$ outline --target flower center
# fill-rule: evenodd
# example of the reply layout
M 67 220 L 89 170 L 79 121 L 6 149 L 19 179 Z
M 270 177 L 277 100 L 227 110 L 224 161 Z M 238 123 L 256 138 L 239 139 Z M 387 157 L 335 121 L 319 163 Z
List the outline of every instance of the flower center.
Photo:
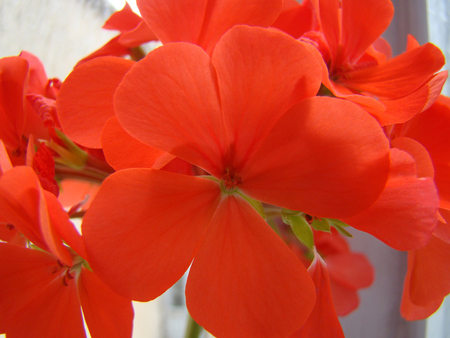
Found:
M 57 260 L 56 263 L 56 265 L 53 270 L 52 273 L 58 273 L 62 280 L 62 284 L 65 286 L 66 286 L 70 285 L 67 283 L 75 277 L 71 274 L 71 267 L 68 266 L 64 264 L 59 260 Z
M 225 174 L 223 175 L 222 180 L 222 190 L 226 192 L 234 192 L 237 188 L 238 186 L 242 184 L 242 178 L 231 170 L 227 169 Z

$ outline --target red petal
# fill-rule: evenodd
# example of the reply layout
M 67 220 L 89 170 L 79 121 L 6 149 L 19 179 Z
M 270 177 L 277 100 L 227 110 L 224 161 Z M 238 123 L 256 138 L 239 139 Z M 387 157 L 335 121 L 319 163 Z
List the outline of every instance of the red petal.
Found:
M 2 140 L 0 138 L 0 175 L 11 169 L 12 169 L 12 164 L 10 160 L 9 156 L 7 152 L 4 144 Z
M 0 327 L 6 328 L 7 337 L 60 337 L 63 331 L 65 337 L 84 337 L 84 329 L 77 295 L 75 282 L 69 282 L 68 286 L 64 286 L 58 273 L 53 273 L 57 267 L 56 258 L 46 252 L 0 243 L 0 297 L 2 301 L 0 307 Z
M 441 218 L 435 230 L 434 235 L 436 236 L 443 241 L 449 244 L 450 244 L 450 210 L 439 209 L 439 211 Z
M 69 218 L 68 213 L 64 210 L 62 206 L 55 196 L 48 192 L 44 191 L 44 194 L 50 218 L 51 226 L 55 229 L 58 234 L 57 238 L 52 239 L 54 240 L 59 239 L 59 241 L 64 240 L 77 254 L 86 259 L 87 255 L 85 251 L 84 243 L 80 235 Z
M 401 314 L 404 318 L 411 321 L 414 320 L 419 320 L 427 318 L 437 310 L 440 306 L 442 302 L 442 299 L 438 299 L 431 301 L 425 306 L 421 306 L 413 303 L 411 299 L 410 288 L 411 278 L 411 274 L 415 258 L 416 251 L 408 252 L 408 267 L 407 274 L 405 278 L 402 297 L 401 304 L 400 308 Z
M 388 148 L 387 139 L 376 121 L 354 104 L 344 100 L 321 97 L 316 97 L 301 102 L 288 111 L 278 122 L 240 174 L 243 182 L 242 190 L 255 199 L 294 210 L 299 210 L 318 217 L 339 218 L 362 210 L 374 202 L 384 187 L 389 167 Z
M 386 30 L 390 23 L 394 14 L 394 6 L 390 0 L 342 0 L 342 38 L 343 54 L 345 59 L 355 63 L 361 56 L 378 37 Z
M 120 35 L 113 38 L 100 48 L 82 59 L 75 65 L 75 69 L 88 61 L 99 57 L 108 56 L 116 56 L 118 57 L 126 55 L 130 53 L 130 47 L 124 45 L 120 43 L 121 35 Z
M 127 133 L 121 126 L 116 117 L 113 117 L 105 124 L 102 135 L 102 144 L 105 157 L 109 165 L 110 165 L 116 170 L 131 168 L 149 168 L 160 169 L 172 160 L 174 156 L 140 142 Z
M 237 162 L 232 165 L 237 172 L 245 164 L 276 122 L 289 107 L 303 99 L 314 96 L 319 90 L 322 70 L 319 63 L 306 45 L 282 33 L 259 28 L 252 28 L 244 26 L 240 26 L 231 29 L 221 40 L 217 45 L 212 57 L 212 61 L 217 71 L 222 109 L 228 137 L 231 146 L 229 160 Z
M 166 172 L 143 169 L 126 169 L 113 174 L 106 179 L 94 201 L 85 216 L 82 229 L 91 267 L 104 282 L 119 294 L 131 299 L 146 301 L 158 297 L 179 279 L 189 266 L 202 239 L 218 202 L 220 188 L 217 183 L 210 180 Z
M 333 301 L 335 308 L 336 312 L 339 316 L 343 316 L 347 315 L 353 311 L 358 308 L 360 302 L 358 294 L 355 289 L 350 289 L 344 285 L 338 283 L 331 279 L 330 281 L 330 285 Z
M 196 255 L 189 274 L 186 289 L 186 299 L 189 312 L 198 323 L 215 336 L 226 337 L 283 337 L 299 328 L 307 318 L 314 304 L 315 293 L 313 284 L 301 262 L 289 249 L 247 202 L 240 198 L 230 195 L 222 200 L 215 214 L 210 227 Z
M 348 288 L 356 290 L 357 289 L 368 287 L 373 283 L 375 273 L 373 267 L 364 255 L 352 252 L 345 253 L 327 256 L 326 259 L 327 268 L 331 279 L 340 284 Z
M 114 116 L 113 99 L 114 92 L 124 76 L 135 63 L 121 58 L 109 57 L 95 59 L 75 69 L 64 82 L 58 95 L 57 100 L 58 117 L 64 132 L 70 139 L 84 146 L 92 148 L 101 148 L 101 133 L 104 125 L 109 118 Z
M 9 57 L 0 59 L 0 119 L 2 122 L 0 129 L 0 136 L 9 151 L 13 151 L 20 147 L 23 129 L 25 124 L 25 113 L 24 109 L 25 101 L 26 86 L 28 79 L 28 71 L 29 67 L 27 61 L 19 57 Z
M 436 102 L 429 109 L 415 117 L 401 127 L 400 135 L 414 139 L 423 145 L 431 156 L 435 171 L 435 182 L 439 191 L 440 205 L 441 208 L 450 209 L 450 154 L 448 147 L 442 146 L 450 144 L 450 133 L 447 131 L 450 130 L 450 98 L 441 95 Z
M 450 293 L 450 271 L 447 267 L 450 257 L 450 244 L 444 242 L 433 235 L 427 246 L 417 251 L 411 256 L 412 262 L 410 288 L 410 296 L 413 303 L 420 306 L 427 306 L 434 302 L 441 301 Z
M 376 202 L 366 210 L 351 218 L 343 219 L 346 223 L 360 230 L 371 234 L 397 250 L 413 250 L 424 246 L 428 241 L 437 223 L 437 215 L 438 202 L 436 189 L 433 182 L 430 178 L 418 178 L 415 174 L 415 163 L 412 157 L 405 152 L 393 148 L 391 152 L 391 171 L 385 189 Z
M 163 43 L 184 41 L 197 44 L 210 53 L 223 34 L 232 27 L 239 24 L 262 26 L 267 26 L 274 22 L 278 15 L 281 9 L 282 1 L 276 0 L 258 0 L 236 1 L 229 0 L 213 1 L 204 0 L 195 2 L 195 6 L 191 1 L 184 0 L 158 1 L 142 1 L 138 0 L 137 3 L 142 16 Z
M 131 7 L 127 2 L 124 6 L 120 11 L 117 11 L 110 16 L 103 26 L 104 29 L 111 30 L 117 30 L 121 32 L 121 33 L 129 31 L 135 28 L 142 20 L 142 19 L 138 14 L 134 13 Z
M 140 141 L 161 150 L 165 151 L 197 165 L 214 175 L 221 176 L 223 170 L 222 165 L 225 143 L 223 125 L 217 88 L 216 77 L 209 58 L 199 47 L 189 44 L 180 43 L 166 45 L 154 50 L 132 68 L 119 87 L 115 96 L 115 103 L 116 113 L 120 123 L 128 133 Z
M 78 289 L 80 300 L 83 310 L 84 316 L 90 332 L 91 336 L 96 337 L 102 337 L 119 338 L 132 336 L 133 310 L 131 300 L 123 298 L 114 293 L 92 272 L 86 269 L 82 268 L 78 283 Z
M 65 337 L 72 338 L 77 338 L 86 337 L 80 308 L 80 304 L 77 296 L 75 282 L 69 284 L 69 286 L 65 286 L 59 281 L 54 281 L 35 298 L 31 301 L 20 311 L 12 319 L 6 331 L 7 337 L 30 337 L 34 336 L 38 337 L 59 338 L 62 333 Z
M 429 108 L 430 105 L 435 102 L 442 89 L 443 86 L 447 78 L 447 71 L 441 72 L 435 75 L 428 80 L 421 86 L 407 96 L 392 100 L 380 100 L 386 106 L 386 110 L 372 114 L 383 126 L 388 124 L 401 123 L 408 121 L 417 114 Z
M 44 249 L 48 248 L 41 234 L 40 223 L 43 217 L 46 217 L 46 209 L 42 207 L 42 195 L 37 176 L 31 168 L 19 166 L 12 169 L 0 176 L 0 213 L 5 220 L 20 230 L 30 241 Z
M 415 140 L 407 137 L 398 137 L 391 141 L 391 145 L 396 148 L 407 152 L 413 157 L 416 163 L 417 177 L 427 177 L 434 178 L 434 170 L 432 161 L 428 152 L 425 147 Z
M 314 282 L 316 289 L 316 302 L 313 311 L 306 322 L 299 331 L 296 332 L 292 337 L 304 338 L 313 337 L 332 337 L 334 338 L 345 337 L 335 310 L 333 303 L 330 286 L 330 279 L 325 262 L 316 254 L 316 257 L 308 269 L 308 271 Z
M 368 92 L 380 98 L 398 98 L 409 94 L 425 83 L 436 72 L 445 64 L 445 60 L 441 51 L 435 46 L 430 43 L 428 43 L 420 47 L 404 53 L 382 64 L 346 73 L 345 78 L 341 83 L 357 91 Z
M 85 210 L 89 207 L 91 202 L 95 196 L 99 188 L 99 184 L 73 179 L 64 179 L 60 184 L 61 192 L 58 198 L 62 205 L 66 208 L 70 208 L 82 202 L 83 210 Z
M 339 19 L 340 5 L 340 0 L 332 0 L 324 1 L 314 0 L 313 5 L 320 19 L 321 26 L 325 37 L 328 44 L 332 60 L 336 62 L 337 60 L 338 48 L 340 41 L 340 36 L 341 36 Z
M 313 11 L 310 5 L 305 1 L 300 5 L 297 1 L 283 1 L 283 8 L 278 18 L 271 26 L 279 29 L 287 33 L 296 39 L 300 37 L 305 33 L 313 29 L 314 15 Z M 285 4 L 289 3 L 289 5 Z

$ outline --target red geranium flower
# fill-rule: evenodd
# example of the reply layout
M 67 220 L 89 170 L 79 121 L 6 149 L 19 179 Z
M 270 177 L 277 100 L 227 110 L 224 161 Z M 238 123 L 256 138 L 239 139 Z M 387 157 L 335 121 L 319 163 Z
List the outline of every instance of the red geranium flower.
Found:
M 30 167 L 19 166 L 12 168 L 3 161 L 0 173 L 0 210 L 1 220 L 14 227 L 21 237 L 33 243 L 30 247 L 38 247 L 39 250 L 13 244 L 11 240 L 7 243 L 0 243 L 0 331 L 8 336 L 21 337 L 41 336 L 50 337 L 85 337 L 83 319 L 80 308 L 81 306 L 92 337 L 131 337 L 133 312 L 130 301 L 114 293 L 91 271 L 83 265 L 86 255 L 83 241 L 55 196 L 47 191 L 43 190 L 35 173 Z
M 197 45 L 182 43 L 163 45 L 132 67 L 116 90 L 115 109 L 119 121 L 128 133 L 142 142 L 172 154 L 200 167 L 213 176 L 194 177 L 146 169 L 128 169 L 117 172 L 106 179 L 84 220 L 83 227 L 91 266 L 113 289 L 127 297 L 144 301 L 156 298 L 177 281 L 191 264 L 186 291 L 187 306 L 194 319 L 214 335 L 239 337 L 260 336 L 285 336 L 300 328 L 314 305 L 314 286 L 302 264 L 252 207 L 255 203 L 252 199 L 321 216 L 340 217 L 353 214 L 373 203 L 385 184 L 389 165 L 387 140 L 377 122 L 356 106 L 344 100 L 314 97 L 320 86 L 321 70 L 316 59 L 303 44 L 282 33 L 242 26 L 233 28 L 225 34 L 216 46 L 211 58 Z
M 383 125 L 405 122 L 416 114 L 426 110 L 436 99 L 447 77 L 447 72 L 436 73 L 445 63 L 444 56 L 438 48 L 430 43 L 420 46 L 410 38 L 408 51 L 394 58 L 390 58 L 390 46 L 380 36 L 388 26 L 394 14 L 394 8 L 390 0 L 316 0 L 294 8 L 295 14 L 307 19 L 301 21 L 302 28 L 304 22 L 310 22 L 310 31 L 304 33 L 300 38 L 314 41 L 322 55 L 326 65 L 324 71 L 323 84 L 336 96 L 347 99 L 359 104 L 375 117 Z M 276 24 L 289 32 L 295 32 L 292 27 L 292 22 L 283 23 L 280 17 Z M 309 17 L 311 8 L 314 8 L 314 18 Z

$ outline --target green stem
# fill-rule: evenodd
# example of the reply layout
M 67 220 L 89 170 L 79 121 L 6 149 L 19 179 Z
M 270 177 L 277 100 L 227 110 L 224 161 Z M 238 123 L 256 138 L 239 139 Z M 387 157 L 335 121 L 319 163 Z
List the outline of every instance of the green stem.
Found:
M 185 334 L 185 338 L 199 338 L 201 333 L 203 329 L 200 325 L 196 323 L 194 319 L 188 314 L 187 326 L 186 329 Z
M 97 183 L 102 183 L 106 178 L 110 174 L 94 169 L 88 169 L 78 170 L 70 168 L 62 164 L 55 163 L 55 177 L 60 180 L 70 178 Z

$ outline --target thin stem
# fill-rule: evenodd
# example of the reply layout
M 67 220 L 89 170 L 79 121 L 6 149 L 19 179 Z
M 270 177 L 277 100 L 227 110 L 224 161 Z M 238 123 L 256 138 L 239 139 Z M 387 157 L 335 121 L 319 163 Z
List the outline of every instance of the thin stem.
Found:
M 188 314 L 187 324 L 185 334 L 185 338 L 199 338 L 201 333 L 203 329 L 200 325 L 196 323 L 194 319 Z
M 110 174 L 97 170 L 93 169 L 87 170 L 88 169 L 79 170 L 73 169 L 61 164 L 55 163 L 55 176 L 59 179 L 65 179 L 70 178 L 82 180 L 92 182 L 98 183 L 102 183 L 103 181 Z

